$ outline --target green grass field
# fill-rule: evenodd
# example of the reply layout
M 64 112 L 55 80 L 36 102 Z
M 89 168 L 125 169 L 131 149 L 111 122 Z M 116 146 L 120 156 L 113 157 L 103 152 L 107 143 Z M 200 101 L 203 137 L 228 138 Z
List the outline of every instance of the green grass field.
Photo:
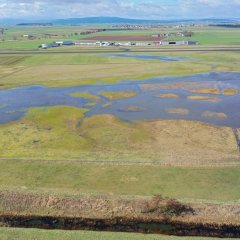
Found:
M 15 239 L 22 240 L 94 240 L 98 239 L 99 240 L 213 240 L 216 238 L 187 237 L 180 237 L 152 235 L 135 234 L 129 233 L 114 233 L 98 232 L 76 231 L 50 231 L 44 230 L 22 229 L 16 229 L 0 228 L 0 239 L 3 240 L 17 240 Z M 237 240 L 235 239 L 231 238 L 233 240 Z
M 25 191 L 49 192 L 55 194 L 66 195 L 79 194 L 110 194 L 115 196 L 122 195 L 151 196 L 161 194 L 164 196 L 177 198 L 182 200 L 224 202 L 240 201 L 239 185 L 240 183 L 240 168 L 233 167 L 217 168 L 201 168 L 179 167 L 172 167 L 129 165 L 93 164 L 86 164 L 68 161 L 56 162 L 9 160 L 1 160 L 0 179 L 0 188 L 12 190 L 21 189 Z

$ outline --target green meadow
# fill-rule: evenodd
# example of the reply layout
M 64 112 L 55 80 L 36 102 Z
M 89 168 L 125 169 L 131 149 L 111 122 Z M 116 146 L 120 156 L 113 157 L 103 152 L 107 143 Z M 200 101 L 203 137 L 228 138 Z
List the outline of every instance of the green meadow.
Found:
M 126 165 L 122 164 L 114 165 L 108 163 L 96 164 L 91 164 L 81 163 L 77 161 L 66 161 L 14 160 L 0 160 L 1 167 L 0 172 L 0 189 L 13 190 L 32 191 L 40 193 L 47 192 L 54 194 L 64 195 L 93 194 L 108 194 L 116 196 L 122 195 L 135 196 L 151 196 L 160 194 L 164 196 L 176 198 L 185 201 L 199 201 L 223 203 L 228 202 L 239 202 L 240 198 L 239 188 L 240 180 L 240 168 L 232 167 L 203 168 L 199 167 L 170 167 L 139 165 L 138 164 Z

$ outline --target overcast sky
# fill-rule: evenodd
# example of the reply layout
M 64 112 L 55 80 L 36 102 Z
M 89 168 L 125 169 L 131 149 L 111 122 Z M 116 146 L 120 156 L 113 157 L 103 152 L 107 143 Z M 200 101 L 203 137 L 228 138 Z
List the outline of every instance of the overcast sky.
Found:
M 216 18 L 238 18 L 240 15 L 240 0 L 0 0 L 0 18 L 20 18 L 43 19 L 79 17 L 104 16 L 108 16 L 132 18 L 157 19 L 180 18 L 207 18 L 211 17 Z

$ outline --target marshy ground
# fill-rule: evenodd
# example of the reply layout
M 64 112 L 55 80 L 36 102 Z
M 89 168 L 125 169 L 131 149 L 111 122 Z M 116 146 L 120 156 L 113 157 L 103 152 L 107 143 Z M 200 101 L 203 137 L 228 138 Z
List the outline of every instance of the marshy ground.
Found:
M 204 52 L 199 54 L 194 53 L 184 54 L 168 54 L 179 61 L 166 61 L 164 54 L 153 54 L 152 59 L 141 57 L 117 57 L 88 54 L 82 55 L 70 54 L 64 55 L 58 54 L 36 56 L 32 55 L 15 56 L 3 55 L 0 61 L 0 155 L 1 166 L 0 171 L 0 204 L 1 214 L 18 213 L 28 214 L 26 204 L 31 205 L 30 213 L 39 214 L 65 214 L 62 202 L 67 201 L 71 206 L 70 210 L 74 213 L 76 209 L 72 204 L 76 198 L 80 201 L 84 199 L 81 194 L 100 196 L 110 195 L 118 202 L 120 195 L 127 199 L 131 196 L 135 196 L 137 200 L 160 194 L 179 199 L 185 203 L 192 203 L 199 211 L 199 215 L 192 215 L 182 220 L 203 221 L 216 221 L 216 213 L 220 214 L 218 220 L 239 224 L 239 211 L 240 158 L 239 154 L 240 118 L 239 106 L 240 92 L 239 53 L 210 53 Z M 100 200 L 96 207 L 96 212 L 108 203 Z M 116 205 L 117 213 L 121 205 Z M 10 199 L 17 201 L 11 203 Z

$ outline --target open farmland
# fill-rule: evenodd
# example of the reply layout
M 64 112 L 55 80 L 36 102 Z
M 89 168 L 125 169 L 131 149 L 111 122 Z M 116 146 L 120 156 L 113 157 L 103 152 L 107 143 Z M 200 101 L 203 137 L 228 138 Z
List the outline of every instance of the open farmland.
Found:
M 91 220 L 95 230 L 98 229 L 96 219 L 115 226 L 122 221 L 131 229 L 131 221 L 156 221 L 157 227 L 160 220 L 167 223 L 200 224 L 202 228 L 231 225 L 239 229 L 240 139 L 239 107 L 240 93 L 240 54 L 226 45 L 238 45 L 239 29 L 207 28 L 193 29 L 194 35 L 190 39 L 200 41 L 201 45 L 192 47 L 164 48 L 162 52 L 156 47 L 129 47 L 128 49 L 116 47 L 62 47 L 60 52 L 54 49 L 38 50 L 36 46 L 44 41 L 71 40 L 80 40 L 87 38 L 93 40 L 132 41 L 154 41 L 152 34 L 166 31 L 166 29 L 132 30 L 94 33 L 87 36 L 71 33 L 81 30 L 76 26 L 54 28 L 57 37 L 42 38 L 45 33 L 53 32 L 53 28 L 14 28 L 7 32 L 8 40 L 15 34 L 19 36 L 16 42 L 0 42 L 0 49 L 36 50 L 36 52 L 8 52 L 0 55 L 0 213 L 4 217 L 0 226 L 15 226 L 8 217 L 19 217 L 23 222 L 28 218 L 33 227 L 39 221 L 33 217 L 57 218 L 58 228 L 64 221 L 79 221 L 83 218 Z M 146 235 L 82 232 L 68 232 L 10 229 L 0 228 L 0 239 L 30 239 L 37 233 L 36 239 L 82 239 L 179 239 L 175 237 L 165 237 L 153 235 Z M 174 204 L 183 209 L 180 213 L 171 212 L 171 208 L 163 212 L 165 202 Z M 39 35 L 39 39 L 29 40 L 19 38 L 23 33 L 32 30 L 33 34 Z M 140 227 L 136 232 L 158 232 L 152 224 L 149 228 Z M 228 237 L 237 235 L 222 235 L 221 229 L 214 236 L 223 236 Z M 193 232 L 188 234 L 208 236 L 204 231 L 199 233 Z M 75 229 L 84 229 L 77 225 Z M 77 219 L 60 219 L 70 217 Z
M 179 29 L 171 28 L 170 29 L 162 28 L 143 29 L 127 30 L 121 29 L 117 31 L 108 31 L 98 32 L 87 35 L 81 35 L 81 31 L 87 31 L 89 26 L 68 26 L 38 27 L 38 28 L 31 26 L 13 27 L 7 29 L 0 42 L 0 49 L 5 50 L 7 49 L 12 50 L 16 49 L 21 50 L 36 50 L 40 44 L 48 42 L 69 40 L 76 41 L 86 41 L 86 39 L 90 39 L 94 41 L 98 40 L 126 41 L 158 41 L 163 39 L 163 37 L 157 38 L 151 36 L 157 34 L 175 33 L 179 32 Z M 234 29 L 225 28 L 207 27 L 206 26 L 199 28 L 189 28 L 188 30 L 194 33 L 192 37 L 169 36 L 164 38 L 164 40 L 192 40 L 199 41 L 200 45 L 207 46 L 225 45 L 228 46 L 232 45 L 235 46 L 239 45 L 240 30 L 238 28 Z M 102 29 L 107 26 L 101 25 L 94 25 L 90 28 L 97 29 Z M 24 34 L 29 34 L 34 36 L 34 39 L 30 40 L 23 37 Z

